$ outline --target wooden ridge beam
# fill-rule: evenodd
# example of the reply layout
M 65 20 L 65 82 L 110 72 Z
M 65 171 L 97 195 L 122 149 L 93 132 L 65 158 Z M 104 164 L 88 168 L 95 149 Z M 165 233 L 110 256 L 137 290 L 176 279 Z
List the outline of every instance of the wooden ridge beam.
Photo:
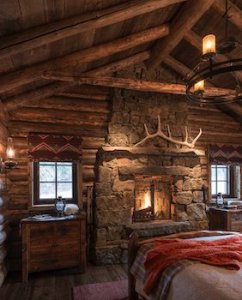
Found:
M 59 80 L 64 82 L 68 82 L 74 84 L 87 84 L 100 86 L 104 86 L 116 88 L 121 88 L 141 91 L 148 92 L 152 92 L 174 94 L 185 94 L 185 89 L 186 91 L 185 85 L 181 84 L 175 84 L 165 83 L 150 81 L 130 79 L 123 78 L 109 77 L 91 77 L 69 76 L 64 73 L 60 72 L 48 72 L 43 75 L 44 78 L 52 80 Z M 207 94 L 212 95 L 210 96 L 219 94 L 223 95 L 225 93 L 233 93 L 233 91 L 228 89 L 222 89 L 214 87 L 211 87 L 206 89 Z
M 242 30 L 242 11 L 234 4 L 230 1 L 228 1 L 229 13 L 229 20 L 236 26 L 241 30 Z M 225 11 L 225 5 L 221 5 L 221 0 L 216 0 L 213 5 L 216 10 L 222 15 L 224 15 Z
M 83 64 L 98 60 L 103 58 L 135 47 L 157 39 L 165 36 L 169 34 L 169 27 L 166 23 L 137 33 L 132 34 L 122 38 L 96 46 L 81 50 L 75 52 L 55 59 L 36 64 L 32 66 L 4 75 L 0 77 L 0 89 L 1 93 L 3 93 L 18 87 L 35 81 L 39 79 L 44 71 L 56 69 L 56 66 L 61 69 L 65 69 L 71 65 L 76 65 L 79 61 Z
M 166 56 L 170 54 L 174 48 L 178 45 L 183 38 L 187 31 L 191 29 L 205 12 L 208 10 L 215 0 L 190 0 L 192 1 L 187 1 L 182 9 L 179 13 L 174 19 L 170 25 L 170 35 L 158 41 L 154 46 L 152 50 L 151 57 L 147 62 L 148 70 L 156 67 L 164 60 Z
M 44 25 L 18 33 L 6 38 L 2 38 L 0 48 L 0 59 L 12 55 L 45 45 L 65 38 L 79 34 L 83 32 L 93 30 L 120 22 L 133 18 L 140 15 L 178 3 L 184 2 L 188 0 L 136 0 L 134 1 L 130 1 L 113 7 L 98 11 L 91 12 L 81 16 L 77 16 L 59 21 L 54 23 Z

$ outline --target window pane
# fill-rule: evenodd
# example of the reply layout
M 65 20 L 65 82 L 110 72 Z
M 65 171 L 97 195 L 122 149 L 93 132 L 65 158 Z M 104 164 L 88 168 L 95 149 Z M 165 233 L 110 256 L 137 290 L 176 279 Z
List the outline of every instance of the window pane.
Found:
M 211 173 L 212 177 L 212 181 L 215 181 L 216 179 L 216 168 L 212 168 L 212 175 Z
M 57 181 L 67 181 L 72 182 L 72 165 L 59 165 L 58 163 L 57 168 Z
M 212 184 L 212 193 L 213 195 L 217 194 L 216 185 L 216 184 L 214 181 Z
M 40 163 L 39 167 L 40 181 L 40 182 L 45 181 L 55 181 L 55 165 L 49 165 Z
M 73 196 L 72 183 L 58 183 L 57 186 L 57 196 L 62 196 L 64 198 L 73 198 Z
M 223 194 L 228 194 L 227 187 L 227 183 L 225 182 L 218 182 L 217 184 L 218 192 L 221 192 Z
M 227 180 L 227 168 L 223 168 L 219 167 L 217 170 L 217 180 L 219 180 L 223 181 Z
M 56 198 L 55 191 L 55 183 L 40 183 L 39 190 L 40 188 L 39 194 L 39 198 L 42 199 L 54 199 Z

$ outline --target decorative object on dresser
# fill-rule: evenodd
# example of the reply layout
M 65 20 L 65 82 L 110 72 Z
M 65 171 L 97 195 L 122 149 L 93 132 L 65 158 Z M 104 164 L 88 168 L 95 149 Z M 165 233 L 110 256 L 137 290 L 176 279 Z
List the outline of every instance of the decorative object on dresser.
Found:
M 55 201 L 55 211 L 56 211 L 58 216 L 61 217 L 64 215 L 64 211 L 66 204 L 65 199 L 63 199 L 60 195 Z
M 216 230 L 235 231 L 242 232 L 242 209 L 236 209 L 232 208 L 232 209 L 219 208 L 215 208 L 211 207 L 209 210 L 209 226 L 210 230 Z
M 85 215 L 61 217 L 52 217 L 48 215 L 43 215 L 41 216 L 31 217 L 21 220 L 22 248 L 22 279 L 24 282 L 28 281 L 28 274 L 31 272 L 35 272 L 74 267 L 79 267 L 83 270 L 85 269 L 86 259 L 86 250 Z
M 66 204 L 64 209 L 64 213 L 66 216 L 71 215 L 76 215 L 79 211 L 79 207 L 75 204 Z

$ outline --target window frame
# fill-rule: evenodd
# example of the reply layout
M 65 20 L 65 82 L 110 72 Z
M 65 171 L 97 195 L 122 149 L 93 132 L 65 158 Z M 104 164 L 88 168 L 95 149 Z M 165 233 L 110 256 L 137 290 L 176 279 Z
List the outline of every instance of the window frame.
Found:
M 216 182 L 216 186 L 218 181 L 217 178 L 217 168 L 222 167 L 220 166 L 225 166 L 228 168 L 227 175 L 228 179 L 221 182 L 227 182 L 228 186 L 229 192 L 228 194 L 223 194 L 223 197 L 226 198 L 233 198 L 235 194 L 235 185 L 234 166 L 230 165 L 222 164 L 224 165 L 216 164 L 211 164 L 210 167 L 210 182 L 211 194 L 212 198 L 216 198 L 217 194 L 212 194 L 212 183 L 215 182 Z M 212 180 L 212 169 L 215 165 L 216 169 L 216 180 Z M 219 192 L 218 190 L 217 193 Z
M 46 161 L 40 161 L 36 162 L 33 162 L 32 165 L 32 204 L 34 207 L 39 206 L 53 206 L 55 202 L 55 199 L 40 199 L 39 196 L 39 187 L 40 183 L 39 168 L 39 163 L 44 162 L 48 162 Z M 78 179 L 78 163 L 74 161 L 48 161 L 54 164 L 60 163 L 64 163 L 69 162 L 67 163 L 72 163 L 72 180 L 73 198 L 65 198 L 66 203 L 73 203 L 77 204 L 78 202 L 78 183 L 77 185 Z M 56 176 L 55 184 L 59 183 L 58 182 Z M 57 171 L 57 167 L 56 165 L 56 169 Z

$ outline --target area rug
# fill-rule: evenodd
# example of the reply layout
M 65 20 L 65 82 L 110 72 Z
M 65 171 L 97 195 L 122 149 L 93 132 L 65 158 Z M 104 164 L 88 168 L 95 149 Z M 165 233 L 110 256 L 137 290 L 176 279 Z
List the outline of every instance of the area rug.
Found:
M 90 284 L 81 285 L 73 288 L 73 299 L 76 300 L 127 300 L 128 298 L 128 282 L 125 278 L 125 280 L 121 280 L 117 281 L 100 283 Z

